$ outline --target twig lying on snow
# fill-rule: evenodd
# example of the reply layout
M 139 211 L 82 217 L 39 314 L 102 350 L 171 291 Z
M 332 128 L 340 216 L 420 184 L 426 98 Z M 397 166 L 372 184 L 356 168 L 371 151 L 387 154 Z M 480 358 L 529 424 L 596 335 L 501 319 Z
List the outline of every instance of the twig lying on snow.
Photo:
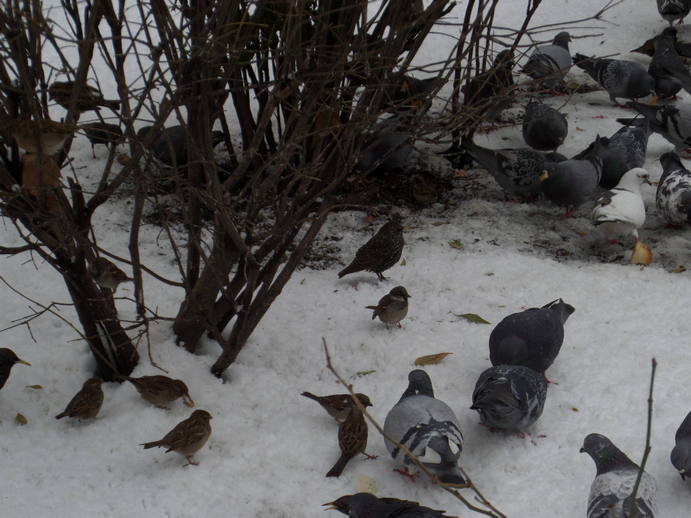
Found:
M 331 358 L 325 338 L 323 336 L 322 339 L 328 369 L 346 389 L 349 393 L 354 403 L 368 420 L 382 436 L 392 443 L 411 459 L 418 468 L 427 475 L 433 484 L 440 487 L 454 496 L 464 504 L 469 509 L 477 513 L 496 518 L 508 518 L 493 506 L 475 486 L 465 471 L 461 467 L 461 470 L 467 482 L 467 487 L 474 491 L 478 500 L 489 509 L 484 509 L 475 506 L 468 501 L 460 492 L 455 489 L 456 486 L 444 483 L 421 462 L 417 456 L 410 451 L 407 447 L 396 440 L 383 430 L 382 426 L 371 416 L 356 396 L 352 385 L 347 383 L 343 377 L 336 371 L 332 363 Z

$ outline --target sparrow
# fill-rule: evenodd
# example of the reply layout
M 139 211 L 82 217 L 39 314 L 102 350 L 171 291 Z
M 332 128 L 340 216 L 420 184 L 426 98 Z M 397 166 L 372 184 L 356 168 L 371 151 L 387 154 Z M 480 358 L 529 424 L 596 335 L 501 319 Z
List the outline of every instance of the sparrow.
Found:
M 359 248 L 353 261 L 338 274 L 339 278 L 351 273 L 359 272 L 364 270 L 375 272 L 380 280 L 386 280 L 382 273 L 397 263 L 401 256 L 404 243 L 402 232 L 401 216 L 395 213 L 388 222 L 382 226 L 372 238 Z
M 317 396 L 309 392 L 303 392 L 301 395 L 316 401 L 339 423 L 343 423 L 347 417 L 354 404 L 351 394 L 340 394 L 325 396 Z M 358 392 L 356 395 L 361 404 L 365 407 L 373 406 L 368 396 Z
M 15 120 L 4 121 L 2 129 L 4 133 L 11 135 L 15 140 L 18 146 L 25 150 L 28 153 L 41 153 L 44 155 L 54 155 L 61 151 L 66 141 L 77 130 L 76 126 L 53 121 L 48 119 L 32 120 Z
M 106 145 L 113 144 L 115 145 L 123 139 L 123 133 L 119 125 L 102 122 L 96 122 L 90 124 L 82 125 L 81 128 L 85 133 L 91 144 L 92 150 L 92 157 L 96 158 L 95 152 L 94 148 L 96 144 L 102 144 Z
M 127 281 L 132 281 L 133 279 L 129 277 L 113 263 L 104 257 L 97 257 L 89 268 L 89 272 L 100 287 L 109 289 L 115 291 L 120 283 Z
M 194 402 L 190 396 L 186 384 L 180 380 L 161 375 L 154 375 L 152 376 L 133 377 L 123 376 L 121 377 L 130 382 L 140 394 L 142 398 L 159 408 L 165 409 L 169 409 L 169 404 L 181 397 L 184 404 L 189 407 L 194 407 Z
M 403 286 L 397 286 L 391 290 L 388 294 L 381 298 L 376 306 L 366 306 L 367 309 L 373 309 L 372 321 L 377 317 L 385 324 L 388 330 L 389 325 L 396 325 L 402 328 L 400 321 L 407 315 L 408 309 L 408 299 L 410 296 Z
M 94 419 L 99 412 L 103 402 L 104 396 L 103 392 L 101 388 L 102 380 L 95 378 L 90 378 L 85 382 L 80 390 L 71 400 L 63 412 L 55 416 L 56 420 L 67 416 L 81 420 L 90 419 Z
M 167 447 L 166 453 L 173 451 L 185 457 L 190 465 L 199 465 L 193 459 L 193 455 L 205 445 L 212 431 L 209 421 L 213 418 L 206 410 L 195 410 L 189 417 L 179 423 L 160 440 L 141 444 L 145 450 L 154 447 Z
M 344 421 L 340 424 L 339 428 L 338 439 L 341 455 L 338 460 L 326 475 L 326 477 L 339 477 L 349 461 L 359 453 L 365 454 L 365 449 L 367 444 L 368 432 L 367 425 L 363 414 L 357 406 L 352 406 L 349 413 Z
M 105 100 L 99 90 L 85 83 L 80 91 L 80 96 L 76 99 L 75 106 L 78 112 L 82 112 L 92 110 L 98 110 L 102 107 L 107 107 L 116 112 L 121 104 L 119 100 Z M 74 81 L 56 81 L 51 84 L 48 90 L 51 99 L 64 108 L 69 110 L 73 92 L 76 86 Z
M 5 348 L 0 348 L 0 390 L 4 386 L 8 379 L 12 368 L 15 364 L 20 363 L 29 366 L 29 363 L 17 357 L 15 353 L 11 349 Z

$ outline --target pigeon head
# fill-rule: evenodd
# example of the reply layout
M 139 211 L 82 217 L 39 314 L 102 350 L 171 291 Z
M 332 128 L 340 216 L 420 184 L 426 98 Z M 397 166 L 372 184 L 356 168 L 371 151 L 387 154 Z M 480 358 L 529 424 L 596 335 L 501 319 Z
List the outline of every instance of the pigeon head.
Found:
M 569 46 L 568 45 L 572 40 L 570 34 L 566 31 L 562 31 L 556 35 L 552 44 L 560 46 L 568 50 Z
M 549 309 L 554 312 L 560 315 L 560 319 L 563 324 L 568 318 L 575 310 L 575 308 L 567 303 L 566 303 L 560 298 L 543 306 L 543 309 Z
M 639 467 L 634 463 L 605 436 L 597 433 L 590 433 L 584 440 L 583 446 L 579 451 L 588 453 L 595 463 L 598 475 L 612 471 L 626 468 L 635 469 Z
M 664 153 L 659 159 L 664 171 L 671 171 L 684 168 L 684 167 L 679 156 L 673 151 Z
M 424 370 L 416 369 L 411 371 L 408 376 L 409 384 L 401 399 L 411 396 L 418 395 L 423 395 L 431 397 L 434 397 L 434 393 L 431 380 L 428 374 Z
M 406 299 L 407 299 L 411 297 L 403 286 L 397 286 L 390 291 L 390 295 L 396 297 L 400 297 Z

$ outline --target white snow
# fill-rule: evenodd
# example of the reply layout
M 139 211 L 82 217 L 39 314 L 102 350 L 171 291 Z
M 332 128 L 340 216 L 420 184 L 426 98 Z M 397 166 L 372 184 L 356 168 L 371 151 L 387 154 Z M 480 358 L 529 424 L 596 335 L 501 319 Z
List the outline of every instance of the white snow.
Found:
M 394 266 L 381 284 L 373 274 L 355 274 L 337 280 L 338 264 L 323 270 L 298 270 L 221 383 L 208 372 L 220 350 L 209 340 L 195 357 L 175 345 L 169 322 L 161 321 L 151 326 L 151 356 L 174 377 L 184 379 L 196 404 L 213 415 L 211 440 L 196 456 L 201 465 L 184 467 L 184 458 L 160 449 L 144 450 L 138 444 L 160 438 L 190 413 L 180 402 L 168 412 L 151 407 L 129 384 L 105 384 L 105 402 L 96 422 L 82 424 L 54 419 L 93 370 L 91 355 L 70 325 L 50 313 L 0 334 L 0 345 L 10 347 L 33 366 L 16 365 L 0 396 L 0 517 L 324 517 L 322 504 L 356 491 L 362 475 L 375 479 L 378 495 L 416 500 L 459 517 L 472 515 L 447 493 L 421 480 L 413 484 L 396 473 L 382 439 L 371 426 L 368 453 L 380 456 L 375 460 L 353 459 L 338 480 L 323 477 L 339 456 L 336 424 L 316 403 L 298 395 L 306 389 L 320 395 L 343 392 L 326 368 L 320 337 L 327 339 L 336 368 L 373 401 L 372 414 L 381 423 L 404 389 L 415 358 L 431 353 L 454 352 L 439 365 L 427 367 L 438 395 L 456 411 L 466 440 L 461 463 L 481 491 L 510 518 L 584 517 L 595 469 L 590 457 L 578 453 L 584 437 L 592 431 L 605 434 L 637 463 L 643 452 L 651 356 L 658 360 L 651 453 L 646 469 L 657 478 L 659 517 L 688 517 L 690 490 L 668 461 L 676 429 L 690 409 L 687 382 L 691 362 L 688 273 L 670 271 L 689 262 L 689 230 L 666 230 L 654 207 L 654 187 L 642 186 L 649 218 L 638 234 L 654 249 L 655 261 L 648 269 L 628 265 L 628 249 L 605 250 L 588 217 L 592 206 L 581 207 L 573 220 L 562 220 L 552 204 L 508 204 L 492 179 L 482 172 L 472 172 L 476 180 L 460 179 L 448 204 L 406 214 L 405 266 Z M 541 305 L 560 297 L 577 308 L 566 324 L 565 344 L 548 374 L 552 380 L 543 414 L 527 438 L 488 432 L 469 408 L 475 380 L 488 365 L 488 337 L 493 326 L 469 323 L 453 314 L 477 313 L 494 324 L 509 313 Z M 573 40 L 572 53 L 623 55 L 666 27 L 651 1 L 628 0 L 605 15 L 608 22 L 586 23 L 601 29 L 573 29 L 573 34 L 605 33 L 600 37 Z M 632 116 L 630 111 L 612 107 L 604 91 L 568 98 L 569 137 L 559 151 L 569 156 L 584 148 L 597 134 L 610 135 L 619 127 L 614 118 Z M 27 255 L 0 256 L 0 276 L 17 290 L 45 305 L 70 300 L 59 276 L 38 258 Z M 97 213 L 97 234 L 104 249 L 126 256 L 131 205 L 124 197 L 110 202 Z M 322 234 L 342 236 L 340 259 L 344 264 L 383 221 L 364 225 L 361 213 L 335 213 Z M 365 309 L 399 283 L 412 295 L 404 329 L 388 330 Z M 160 274 L 176 277 L 172 254 L 158 227 L 148 224 L 141 230 L 142 261 Z M 580 18 L 599 10 L 605 0 L 544 1 L 533 24 Z M 88 187 L 96 182 L 105 160 L 104 148 L 97 148 L 98 160 L 92 160 L 89 144 L 82 135 L 71 148 L 76 176 Z M 182 292 L 146 277 L 147 304 L 164 316 L 174 317 Z M 5 328 L 40 308 L 4 286 L 0 328 Z M 496 148 L 522 145 L 519 127 L 510 127 L 477 139 L 478 144 Z M 661 174 L 658 157 L 673 146 L 654 134 L 650 140 L 646 168 L 654 182 Z M 502 0 L 496 23 L 510 27 L 521 21 L 524 1 Z M 417 62 L 436 61 L 454 43 L 450 37 L 432 37 Z M 1 219 L 0 245 L 23 245 L 9 219 Z M 145 341 L 136 375 L 161 373 L 149 363 Z M 133 300 L 117 300 L 121 317 L 134 318 Z M 70 306 L 53 308 L 67 321 L 78 322 Z M 124 284 L 117 295 L 131 298 L 132 286 Z M 29 420 L 24 427 L 14 422 L 18 411 Z M 568 102 L 562 97 L 548 100 L 555 107 Z M 460 250 L 449 246 L 449 240 L 461 240 Z M 571 71 L 570 77 L 584 79 L 581 71 Z

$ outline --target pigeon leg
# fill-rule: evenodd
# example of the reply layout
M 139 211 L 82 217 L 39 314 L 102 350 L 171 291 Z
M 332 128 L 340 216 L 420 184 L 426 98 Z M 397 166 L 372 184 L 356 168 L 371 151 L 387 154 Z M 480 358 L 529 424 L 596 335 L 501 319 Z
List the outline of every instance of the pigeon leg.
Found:
M 562 218 L 567 219 L 573 218 L 574 210 L 574 208 L 572 207 L 567 207 L 564 212 L 561 216 Z
M 377 276 L 380 281 L 385 281 L 386 279 L 381 272 L 375 272 Z
M 403 469 L 397 468 L 393 470 L 406 478 L 412 482 L 416 482 L 418 475 L 419 477 L 419 472 L 414 473 L 410 473 L 407 469 Z
M 95 148 L 94 150 L 95 147 L 93 143 L 91 144 L 92 150 L 92 158 L 96 159 L 94 158 L 96 158 L 95 152 Z

